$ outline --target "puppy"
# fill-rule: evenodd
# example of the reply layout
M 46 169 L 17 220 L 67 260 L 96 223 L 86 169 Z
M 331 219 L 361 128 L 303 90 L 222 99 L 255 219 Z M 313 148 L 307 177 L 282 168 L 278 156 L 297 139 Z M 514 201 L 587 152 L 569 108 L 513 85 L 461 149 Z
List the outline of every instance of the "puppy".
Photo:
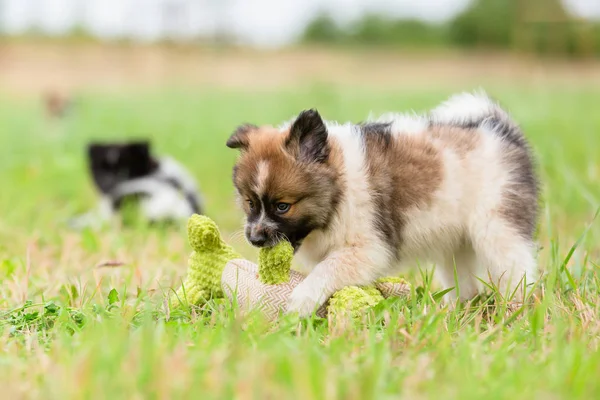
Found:
M 246 236 L 250 243 L 258 247 L 271 246 L 283 238 L 290 241 L 310 272 L 305 280 L 293 290 L 288 310 L 307 316 L 338 290 L 349 285 L 366 285 L 381 277 L 398 273 L 402 264 L 432 263 L 436 265 L 435 274 L 444 288 L 453 288 L 446 300 L 470 299 L 485 288 L 480 279 L 498 287 L 502 294 L 523 296 L 524 283 L 531 284 L 536 278 L 534 234 L 538 204 L 538 185 L 528 143 L 518 126 L 500 106 L 481 93 L 456 95 L 426 115 L 387 114 L 376 120 L 356 125 L 324 122 L 316 110 L 303 111 L 292 121 L 278 128 L 243 125 L 234 132 L 227 142 L 228 147 L 242 150 L 233 173 L 233 180 L 247 217 Z
M 101 198 L 98 210 L 77 219 L 72 224 L 76 227 L 104 224 L 116 213 L 120 211 L 125 201 L 132 199 L 138 201 L 144 218 L 151 222 L 183 220 L 194 213 L 203 214 L 203 204 L 195 181 L 182 165 L 169 158 L 158 159 L 151 155 L 149 142 L 132 142 L 128 143 L 95 143 L 88 146 L 88 162 L 92 177 Z

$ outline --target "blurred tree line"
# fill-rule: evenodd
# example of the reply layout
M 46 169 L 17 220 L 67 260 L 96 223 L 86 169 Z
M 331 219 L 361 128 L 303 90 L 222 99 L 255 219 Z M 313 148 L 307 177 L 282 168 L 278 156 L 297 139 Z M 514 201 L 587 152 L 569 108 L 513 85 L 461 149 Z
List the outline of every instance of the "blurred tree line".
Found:
M 450 21 L 442 24 L 435 24 L 414 20 L 391 19 L 380 15 L 368 15 L 349 26 L 341 26 L 329 15 L 321 14 L 306 27 L 301 39 L 303 43 L 346 45 L 380 45 L 421 48 L 446 47 L 515 50 L 533 53 L 578 57 L 600 55 L 600 22 L 574 17 L 566 11 L 560 0 L 474 0 L 470 7 Z

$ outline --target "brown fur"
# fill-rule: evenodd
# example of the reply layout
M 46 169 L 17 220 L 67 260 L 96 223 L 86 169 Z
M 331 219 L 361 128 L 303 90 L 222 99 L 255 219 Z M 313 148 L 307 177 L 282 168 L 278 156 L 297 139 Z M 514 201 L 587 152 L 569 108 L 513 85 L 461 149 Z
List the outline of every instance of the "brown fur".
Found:
M 467 128 L 467 129 L 460 127 L 433 125 L 428 132 L 431 137 L 442 141 L 444 145 L 454 150 L 459 156 L 463 157 L 477 148 L 481 141 L 480 133 L 472 128 Z
M 420 138 L 408 136 L 401 136 L 394 138 L 386 129 L 375 132 L 363 128 L 370 189 L 376 210 L 378 229 L 391 250 L 397 255 L 398 249 L 402 242 L 402 229 L 405 224 L 404 212 L 412 207 L 427 206 L 430 202 L 435 191 L 442 182 L 443 173 L 441 156 L 439 152 L 430 142 Z
M 326 226 L 334 214 L 341 195 L 341 181 L 340 176 L 341 156 L 333 145 L 332 152 L 324 162 L 306 162 L 298 159 L 301 153 L 296 147 L 298 143 L 289 142 L 291 131 L 282 132 L 270 126 L 260 127 L 246 126 L 233 133 L 230 142 L 241 142 L 242 153 L 234 170 L 234 183 L 240 196 L 245 200 L 243 207 L 250 224 L 260 217 L 252 214 L 248 201 L 262 205 L 267 215 L 279 201 L 290 204 L 290 209 L 283 215 L 268 215 L 271 225 L 278 224 L 278 231 L 293 242 L 292 232 L 299 232 L 299 243 L 310 231 Z M 268 170 L 263 182 L 259 182 L 259 169 L 262 162 Z M 261 193 L 257 193 L 257 188 L 260 188 Z

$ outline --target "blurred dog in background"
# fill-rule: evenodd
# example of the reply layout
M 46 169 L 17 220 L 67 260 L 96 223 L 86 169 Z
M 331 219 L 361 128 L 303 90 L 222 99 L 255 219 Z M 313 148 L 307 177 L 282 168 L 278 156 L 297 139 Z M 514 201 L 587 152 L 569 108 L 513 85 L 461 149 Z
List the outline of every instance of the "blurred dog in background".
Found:
M 66 117 L 70 112 L 74 104 L 73 99 L 69 96 L 56 90 L 52 90 L 44 93 L 43 96 L 43 101 L 46 114 L 48 118 L 53 119 L 62 119 Z
M 79 217 L 72 222 L 72 226 L 79 228 L 90 226 L 97 226 L 107 222 L 116 214 L 122 210 L 125 203 L 132 201 L 138 206 L 142 217 L 149 222 L 164 222 L 184 220 L 194 213 L 203 214 L 203 202 L 196 182 L 183 166 L 171 158 L 157 158 L 152 155 L 149 141 L 114 143 L 91 143 L 88 147 L 88 163 L 93 180 L 100 195 L 100 203 L 96 210 Z

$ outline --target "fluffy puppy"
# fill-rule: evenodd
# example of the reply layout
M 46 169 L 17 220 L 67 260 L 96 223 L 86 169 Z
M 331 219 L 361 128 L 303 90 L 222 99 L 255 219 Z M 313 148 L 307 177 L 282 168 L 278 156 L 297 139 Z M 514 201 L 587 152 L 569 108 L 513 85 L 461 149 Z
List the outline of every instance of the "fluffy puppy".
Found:
M 403 264 L 434 263 L 436 276 L 444 288 L 455 288 L 447 295 L 449 300 L 471 298 L 485 288 L 480 279 L 498 287 L 503 294 L 523 294 L 524 283 L 531 284 L 536 278 L 534 234 L 538 204 L 538 185 L 528 144 L 522 132 L 501 107 L 482 93 L 456 95 L 426 115 L 387 114 L 378 119 L 357 125 L 324 122 L 316 110 L 303 111 L 291 122 L 278 127 L 242 125 L 228 139 L 227 146 L 242 150 L 232 176 L 247 216 L 246 237 L 255 247 L 271 246 L 284 237 L 289 239 L 310 272 L 306 280 L 295 289 L 290 299 L 289 310 L 307 316 L 336 291 L 348 285 L 366 285 L 378 278 L 397 273 Z
M 196 181 L 184 167 L 173 159 L 166 157 L 158 158 L 151 154 L 150 142 L 108 143 L 93 143 L 88 146 L 88 164 L 95 185 L 100 195 L 100 201 L 98 209 L 70 221 L 73 227 L 99 226 L 107 222 L 116 214 L 120 212 L 124 203 L 134 201 L 139 204 L 143 216 L 148 222 L 182 221 L 194 213 L 201 214 L 203 210 L 203 204 Z

